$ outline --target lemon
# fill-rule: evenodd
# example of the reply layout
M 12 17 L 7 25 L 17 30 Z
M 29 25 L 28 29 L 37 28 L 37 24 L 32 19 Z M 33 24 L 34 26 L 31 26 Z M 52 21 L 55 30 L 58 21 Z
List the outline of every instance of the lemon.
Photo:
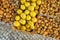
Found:
M 38 10 L 35 10 L 35 13 L 38 14 Z
M 38 0 L 31 0 L 32 2 L 36 2 Z
M 25 6 L 28 7 L 30 6 L 30 3 L 29 2 L 25 2 Z
M 41 4 L 41 0 L 37 0 L 37 5 L 40 5 Z
M 30 26 L 34 26 L 34 23 L 32 21 L 28 21 L 28 25 Z
M 20 16 L 16 16 L 15 19 L 16 21 L 20 20 Z
M 13 25 L 17 27 L 21 26 L 19 25 L 21 24 L 17 21 L 14 21 Z
M 18 9 L 17 12 L 19 14 L 23 13 L 22 12 L 22 10 Z
M 26 15 L 27 14 L 23 13 L 20 15 L 22 19 L 26 19 Z
M 31 20 L 31 16 L 29 15 L 27 15 L 26 20 Z
M 21 0 L 21 2 L 22 4 L 26 2 L 26 0 Z
M 36 14 L 33 10 L 30 14 L 31 17 L 35 17 L 36 15 Z
M 27 27 L 23 26 L 22 25 L 21 30 L 25 31 L 27 29 L 25 28 Z
M 26 0 L 29 1 L 30 3 L 30 0 Z
M 29 28 L 27 29 L 25 30 L 29 32 L 32 30 Z
M 24 14 L 25 13 L 27 15 L 31 12 L 29 10 L 25 10 Z
M 22 5 L 19 7 L 23 10 L 25 10 L 25 6 L 23 5 Z
M 28 8 L 30 11 L 34 11 L 34 7 L 33 6 L 29 6 Z
M 39 7 L 40 6 L 35 6 L 35 10 L 36 8 L 38 11 Z
M 22 19 L 20 21 L 21 24 L 25 25 L 26 24 L 26 20 Z
M 36 7 L 36 3 L 32 3 L 30 4 L 34 7 Z
M 29 28 L 30 27 L 27 23 L 26 26 L 26 28 Z
M 32 18 L 32 22 L 37 22 L 37 18 Z
M 32 26 L 29 28 L 34 29 L 35 29 L 35 26 Z

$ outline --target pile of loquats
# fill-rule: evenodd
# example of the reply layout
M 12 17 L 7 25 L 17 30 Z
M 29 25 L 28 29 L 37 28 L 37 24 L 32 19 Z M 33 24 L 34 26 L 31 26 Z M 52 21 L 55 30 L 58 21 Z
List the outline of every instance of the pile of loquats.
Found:
M 39 16 L 41 15 L 37 16 L 37 21 L 35 25 L 36 27 L 36 29 L 35 29 L 37 33 L 43 35 L 43 36 L 47 36 L 57 38 L 59 39 L 60 37 L 60 20 L 58 18 L 57 20 L 51 17 L 45 16 Z
M 44 14 L 48 15 L 55 16 L 59 13 L 60 15 L 60 0 L 42 0 L 41 6 L 40 7 L 40 11 Z
M 0 0 L 0 21 L 9 22 L 13 22 L 14 20 L 15 13 L 17 9 L 17 7 L 12 3 L 11 3 L 7 0 Z

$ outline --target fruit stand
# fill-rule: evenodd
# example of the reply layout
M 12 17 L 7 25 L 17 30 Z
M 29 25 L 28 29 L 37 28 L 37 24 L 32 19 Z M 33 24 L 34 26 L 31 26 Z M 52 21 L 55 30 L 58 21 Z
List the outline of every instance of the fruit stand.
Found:
M 3 40 L 60 40 L 60 0 L 1 0 L 0 3 L 0 36 L 1 34 L 0 39 Z

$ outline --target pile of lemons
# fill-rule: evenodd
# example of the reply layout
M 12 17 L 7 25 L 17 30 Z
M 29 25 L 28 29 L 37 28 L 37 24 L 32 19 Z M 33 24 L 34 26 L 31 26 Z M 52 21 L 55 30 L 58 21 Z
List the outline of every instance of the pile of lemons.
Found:
M 35 29 L 35 26 L 34 26 L 37 21 L 37 18 L 36 17 L 38 14 L 39 7 L 41 3 L 41 0 L 21 0 L 20 3 L 18 11 L 17 9 L 17 14 L 15 18 L 15 20 L 13 24 L 14 26 L 15 27 L 20 30 L 26 31 L 30 31 Z

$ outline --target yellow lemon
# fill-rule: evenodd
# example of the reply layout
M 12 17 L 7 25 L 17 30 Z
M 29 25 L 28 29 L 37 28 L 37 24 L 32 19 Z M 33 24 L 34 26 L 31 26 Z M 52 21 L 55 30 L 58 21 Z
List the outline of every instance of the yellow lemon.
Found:
M 36 3 L 32 3 L 30 4 L 34 7 L 36 7 Z
M 16 21 L 20 20 L 20 16 L 16 16 L 15 19 Z
M 38 0 L 31 0 L 32 2 L 36 2 Z
M 41 4 L 41 0 L 37 0 L 37 5 L 40 5 Z
M 28 21 L 28 25 L 30 26 L 34 26 L 34 23 L 32 21 Z
M 40 6 L 35 6 L 35 10 L 36 8 L 38 11 L 39 7 Z
M 35 18 L 32 18 L 32 22 L 37 22 L 37 18 L 33 17 Z
M 29 15 L 27 15 L 26 20 L 31 20 L 31 16 Z
M 19 14 L 23 13 L 22 12 L 22 10 L 18 9 L 17 12 Z
M 31 17 L 35 17 L 36 15 L 36 14 L 33 10 L 30 14 Z
M 25 6 L 23 5 L 22 5 L 19 7 L 23 10 L 25 10 Z
M 28 8 L 30 11 L 34 11 L 34 7 L 33 6 L 29 6 Z
M 23 26 L 22 25 L 21 30 L 25 31 L 27 29 L 25 28 L 27 27 Z
M 21 24 L 25 25 L 26 24 L 26 20 L 22 19 L 20 21 Z
M 29 10 L 25 10 L 24 14 L 25 13 L 27 15 L 31 12 Z
M 29 32 L 32 30 L 29 28 L 27 29 L 25 30 Z
M 17 21 L 14 21 L 13 25 L 17 27 L 21 26 L 19 25 L 21 24 Z
M 29 2 L 30 2 L 30 0 L 26 0 Z
M 37 10 L 35 10 L 35 13 L 38 14 L 40 12 Z
M 26 15 L 27 14 L 23 13 L 20 15 L 22 19 L 26 19 Z
M 35 29 L 35 26 L 32 26 L 29 28 L 34 29 Z
M 22 4 L 26 2 L 26 0 L 20 0 Z
M 25 6 L 28 7 L 30 6 L 30 3 L 29 2 L 25 2 Z
M 27 23 L 26 26 L 26 28 L 29 28 L 30 27 Z

